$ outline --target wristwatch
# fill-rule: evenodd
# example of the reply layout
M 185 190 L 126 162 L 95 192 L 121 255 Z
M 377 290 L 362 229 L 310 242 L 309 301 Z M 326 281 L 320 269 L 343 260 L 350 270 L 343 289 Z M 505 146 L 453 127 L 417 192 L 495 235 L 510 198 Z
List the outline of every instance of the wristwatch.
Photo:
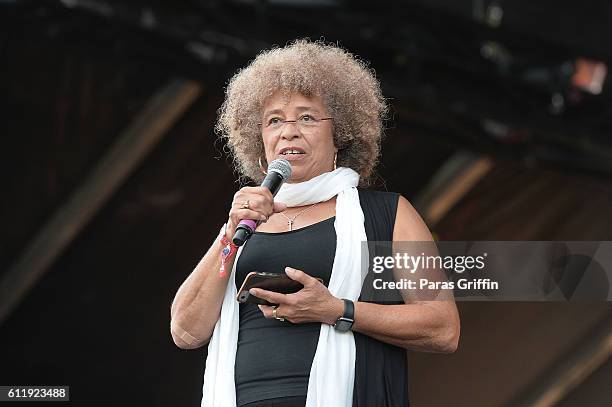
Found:
M 354 305 L 353 301 L 347 299 L 343 299 L 344 303 L 344 312 L 342 316 L 338 318 L 333 326 L 337 331 L 341 332 L 345 332 L 350 331 L 352 327 L 354 322 Z

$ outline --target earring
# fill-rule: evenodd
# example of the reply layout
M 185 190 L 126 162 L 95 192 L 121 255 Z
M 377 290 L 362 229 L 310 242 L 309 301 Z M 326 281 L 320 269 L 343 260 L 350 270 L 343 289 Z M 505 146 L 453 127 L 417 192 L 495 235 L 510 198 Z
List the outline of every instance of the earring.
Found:
M 334 156 L 334 160 L 333 165 L 334 170 L 338 169 L 337 168 L 337 151 Z
M 267 175 L 267 171 L 264 168 L 262 164 L 262 162 L 261 155 L 258 159 L 258 161 L 260 169 L 264 175 Z

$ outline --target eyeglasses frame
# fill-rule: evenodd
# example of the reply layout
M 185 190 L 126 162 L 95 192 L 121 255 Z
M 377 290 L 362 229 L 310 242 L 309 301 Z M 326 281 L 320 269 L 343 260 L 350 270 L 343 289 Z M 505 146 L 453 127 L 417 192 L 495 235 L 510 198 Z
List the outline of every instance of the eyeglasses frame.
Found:
M 282 120 L 282 125 L 279 127 L 279 131 L 282 130 L 287 123 L 294 123 L 297 127 L 298 125 L 297 121 L 298 123 L 299 117 L 298 119 L 292 120 Z M 318 122 L 328 120 L 333 120 L 333 117 L 329 117 L 318 119 L 317 119 L 313 117 L 313 120 L 318 123 Z M 258 125 L 262 130 L 266 128 L 263 123 L 258 123 Z

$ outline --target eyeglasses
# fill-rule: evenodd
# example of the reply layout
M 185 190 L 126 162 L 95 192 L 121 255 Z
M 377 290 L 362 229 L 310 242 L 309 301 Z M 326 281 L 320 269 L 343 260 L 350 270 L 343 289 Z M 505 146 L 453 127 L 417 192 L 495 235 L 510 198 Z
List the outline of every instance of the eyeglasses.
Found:
M 321 126 L 322 121 L 333 120 L 332 116 L 318 119 L 309 114 L 305 114 L 294 120 L 283 120 L 277 117 L 272 117 L 265 123 L 260 123 L 263 132 L 267 134 L 277 134 L 281 132 L 285 124 L 290 123 L 294 123 L 300 131 L 305 134 L 311 133 Z

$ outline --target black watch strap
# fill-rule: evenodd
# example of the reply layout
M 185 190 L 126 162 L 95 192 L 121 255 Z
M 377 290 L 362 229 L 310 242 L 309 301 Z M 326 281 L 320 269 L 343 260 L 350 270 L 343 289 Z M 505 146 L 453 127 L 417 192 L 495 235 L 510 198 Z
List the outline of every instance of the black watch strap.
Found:
M 354 305 L 353 301 L 347 299 L 343 299 L 344 303 L 344 312 L 343 317 L 354 321 Z
M 353 301 L 347 299 L 343 299 L 344 303 L 344 311 L 343 316 L 338 319 L 334 325 L 335 329 L 341 332 L 349 331 L 352 327 L 354 322 L 354 305 Z

